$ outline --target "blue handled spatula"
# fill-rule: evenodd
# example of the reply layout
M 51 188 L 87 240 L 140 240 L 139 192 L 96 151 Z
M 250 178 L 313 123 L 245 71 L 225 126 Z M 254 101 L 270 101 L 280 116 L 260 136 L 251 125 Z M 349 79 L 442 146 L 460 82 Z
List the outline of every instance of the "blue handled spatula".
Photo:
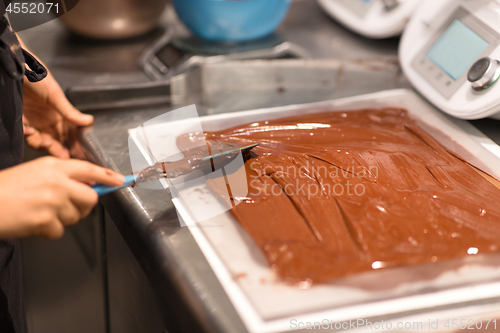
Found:
M 115 187 L 108 186 L 100 184 L 97 184 L 91 187 L 101 196 L 105 195 L 135 184 L 156 180 L 163 178 L 175 178 L 189 173 L 197 169 L 208 168 L 216 166 L 219 168 L 229 163 L 237 157 L 240 152 L 250 150 L 261 143 L 258 143 L 239 148 L 236 144 L 224 142 L 215 142 L 210 144 L 210 150 L 205 146 L 192 149 L 184 152 L 185 157 L 179 160 L 170 162 L 158 162 L 140 172 L 137 176 L 133 175 L 125 176 L 125 181 L 123 185 Z

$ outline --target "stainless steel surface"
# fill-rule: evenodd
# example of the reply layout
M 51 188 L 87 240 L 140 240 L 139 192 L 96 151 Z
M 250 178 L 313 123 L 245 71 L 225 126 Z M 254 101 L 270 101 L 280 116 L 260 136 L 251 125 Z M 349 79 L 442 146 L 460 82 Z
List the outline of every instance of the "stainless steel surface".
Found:
M 130 84 L 97 85 L 69 87 L 67 95 L 71 102 L 83 111 L 125 107 L 149 106 L 170 103 L 174 105 L 183 105 L 194 103 L 209 114 L 214 113 L 327 100 L 348 95 L 362 94 L 374 91 L 383 82 L 385 89 L 407 87 L 411 87 L 402 74 L 396 57 L 383 57 L 385 58 L 344 60 L 326 59 L 290 59 L 239 61 L 228 61 L 211 63 L 203 62 L 178 75 L 176 75 L 165 81 Z
M 156 27 L 159 19 L 167 3 L 167 0 L 80 0 L 76 7 L 64 15 L 59 18 L 71 30 L 81 35 L 94 38 L 109 39 L 115 39 L 128 38 L 140 35 L 150 31 Z
M 78 333 L 106 333 L 105 288 L 103 281 L 103 263 L 101 254 L 102 248 L 98 215 L 101 211 L 97 207 L 90 215 L 76 226 L 69 228 L 62 239 L 52 242 L 40 239 L 26 239 L 22 241 L 23 268 L 25 295 L 25 303 L 29 332 L 34 333 L 42 333 L 46 332 L 57 333 L 73 332 Z
M 162 82 L 144 82 L 129 84 L 94 85 L 86 86 L 77 86 L 71 87 L 66 90 L 66 95 L 70 101 L 82 111 L 95 110 L 122 107 L 133 107 L 148 106 L 168 103 L 171 101 L 170 90 L 170 81 Z
M 164 329 L 163 316 L 158 305 L 158 301 L 150 282 L 139 264 L 131 252 L 123 238 L 120 234 L 110 217 L 106 214 L 102 223 L 104 223 L 106 239 L 106 252 L 108 280 L 110 281 L 108 285 L 109 309 L 109 328 L 105 333 L 168 333 Z M 95 332 L 89 330 L 85 333 Z M 65 332 L 71 332 L 70 329 Z
M 381 85 L 386 89 L 407 87 L 411 87 L 401 73 L 396 56 L 368 59 L 345 59 L 341 60 L 329 59 L 288 59 L 265 61 L 260 60 L 248 61 L 233 61 L 221 63 L 207 64 L 171 78 L 171 100 L 174 105 L 181 105 L 196 102 L 198 109 L 209 114 L 284 105 L 306 103 L 372 92 L 378 90 Z
M 102 202 L 127 245 L 145 272 L 162 304 L 161 313 L 170 326 L 171 331 L 246 332 L 245 328 L 188 229 L 180 227 L 176 211 L 171 202 L 171 194 L 165 190 L 150 190 L 139 188 L 128 188 L 103 198 Z M 57 22 L 51 22 L 38 28 L 25 31 L 21 35 L 29 47 L 46 62 L 63 87 L 146 82 L 148 78 L 136 67 L 137 59 L 147 44 L 144 39 L 103 45 L 77 41 L 71 38 Z M 396 59 L 398 39 L 378 40 L 365 39 L 344 29 L 324 14 L 314 0 L 295 1 L 287 18 L 279 30 L 286 40 L 297 44 L 306 49 L 314 58 L 355 59 Z M 95 125 L 83 131 L 81 138 L 89 157 L 94 161 L 123 173 L 131 173 L 127 130 L 136 127 L 149 120 L 179 106 L 166 104 L 137 108 L 133 107 L 95 112 Z M 358 93 L 356 87 L 363 82 L 367 83 L 366 92 L 407 85 L 404 80 L 387 82 L 380 80 L 380 76 L 364 77 L 360 74 L 355 82 L 341 82 L 331 93 L 341 97 Z M 275 92 L 272 99 L 267 99 L 268 91 L 258 92 L 242 91 L 239 98 L 244 106 L 254 104 L 275 106 L 288 104 L 290 99 L 280 99 Z M 234 105 L 224 104 L 224 100 L 219 100 L 221 104 L 199 109 L 201 114 L 235 111 Z M 161 21 L 163 26 L 169 24 L 175 32 L 186 32 L 169 9 Z M 306 90 L 294 96 L 294 100 L 309 102 L 311 92 Z M 493 134 L 499 123 L 493 120 L 487 120 Z M 157 38 L 148 37 L 151 41 Z

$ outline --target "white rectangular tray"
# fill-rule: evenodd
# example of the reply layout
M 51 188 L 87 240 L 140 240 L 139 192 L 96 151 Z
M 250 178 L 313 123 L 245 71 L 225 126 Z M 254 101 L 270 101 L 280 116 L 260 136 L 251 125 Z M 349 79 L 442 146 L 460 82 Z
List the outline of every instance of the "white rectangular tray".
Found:
M 193 222 L 193 214 L 179 198 L 173 198 L 174 203 L 180 215 L 189 228 L 230 299 L 250 332 L 266 332 L 289 331 L 291 320 L 317 322 L 326 319 L 334 321 L 374 317 L 492 298 L 500 296 L 500 263 L 500 254 L 495 254 L 413 267 L 377 271 L 339 279 L 327 284 L 316 284 L 306 291 L 286 285 L 276 277 L 259 249 L 229 212 L 223 214 L 197 224 Z M 201 124 L 204 131 L 216 131 L 242 124 L 296 115 L 339 110 L 343 111 L 390 106 L 405 107 L 421 126 L 447 147 L 483 170 L 500 179 L 500 157 L 495 154 L 500 150 L 498 146 L 467 122 L 449 117 L 438 111 L 411 90 L 391 90 L 367 95 L 316 103 L 215 115 L 156 124 L 148 127 L 148 133 L 156 132 L 163 151 L 152 152 L 156 159 L 179 152 L 174 139 L 184 133 L 190 122 Z M 212 192 L 206 189 L 196 206 L 196 210 L 210 209 L 218 200 Z M 131 137 L 148 162 L 153 163 L 151 156 L 138 135 L 138 129 L 130 130 Z M 431 273 L 440 272 L 439 277 L 431 278 Z

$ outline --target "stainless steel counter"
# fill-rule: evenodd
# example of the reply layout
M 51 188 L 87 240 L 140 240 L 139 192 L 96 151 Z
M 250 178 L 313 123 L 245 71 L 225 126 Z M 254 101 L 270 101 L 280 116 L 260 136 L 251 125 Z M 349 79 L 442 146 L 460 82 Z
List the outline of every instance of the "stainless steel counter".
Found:
M 102 198 L 102 203 L 130 249 L 150 280 L 160 301 L 160 310 L 168 322 L 169 331 L 246 332 L 243 324 L 187 228 L 181 228 L 168 191 L 128 188 Z M 146 46 L 160 36 L 167 25 L 174 25 L 178 31 L 184 31 L 170 10 L 163 15 L 162 27 L 146 36 L 132 40 L 112 42 L 99 42 L 73 37 L 56 21 L 22 32 L 21 36 L 32 51 L 44 60 L 64 89 L 73 86 L 144 82 L 149 81 L 136 65 L 137 59 Z M 301 0 L 294 3 L 286 21 L 278 30 L 287 40 L 298 44 L 308 50 L 315 58 L 360 59 L 384 58 L 394 60 L 397 55 L 397 39 L 374 41 L 360 37 L 342 28 L 322 12 L 314 0 Z M 95 125 L 82 133 L 82 142 L 90 159 L 97 163 L 127 174 L 131 172 L 127 130 L 172 109 L 169 104 L 140 108 L 128 108 L 95 111 Z M 475 123 L 487 130 L 496 140 L 500 139 L 495 132 L 497 121 L 484 120 Z M 382 89 L 409 86 L 402 80 L 372 87 L 373 91 Z M 354 94 L 346 90 L 339 97 Z M 213 111 L 201 108 L 202 114 Z

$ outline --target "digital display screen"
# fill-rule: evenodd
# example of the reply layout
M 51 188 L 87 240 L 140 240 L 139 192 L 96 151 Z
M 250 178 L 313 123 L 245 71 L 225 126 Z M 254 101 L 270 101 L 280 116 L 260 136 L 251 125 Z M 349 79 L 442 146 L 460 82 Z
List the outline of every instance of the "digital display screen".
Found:
M 455 80 L 459 79 L 471 66 L 480 56 L 489 45 L 489 43 L 458 19 L 455 19 L 426 53 L 427 57 L 430 59 L 451 77 Z

